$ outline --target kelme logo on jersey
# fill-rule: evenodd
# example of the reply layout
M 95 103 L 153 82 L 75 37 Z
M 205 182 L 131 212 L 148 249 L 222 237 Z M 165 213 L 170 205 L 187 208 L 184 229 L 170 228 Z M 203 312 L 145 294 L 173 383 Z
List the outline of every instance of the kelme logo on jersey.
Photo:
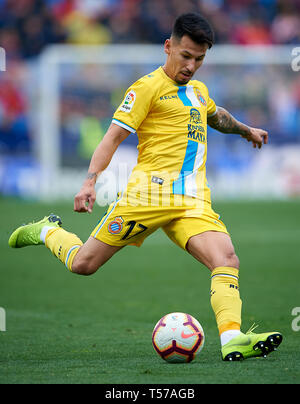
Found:
M 108 229 L 109 233 L 113 234 L 114 235 L 118 234 L 122 231 L 123 227 L 123 223 L 124 221 L 122 217 L 116 217 L 115 219 L 108 224 Z
M 120 108 L 121 111 L 128 113 L 131 111 L 136 99 L 136 94 L 133 90 L 129 91 L 125 98 L 123 103 L 121 107 Z

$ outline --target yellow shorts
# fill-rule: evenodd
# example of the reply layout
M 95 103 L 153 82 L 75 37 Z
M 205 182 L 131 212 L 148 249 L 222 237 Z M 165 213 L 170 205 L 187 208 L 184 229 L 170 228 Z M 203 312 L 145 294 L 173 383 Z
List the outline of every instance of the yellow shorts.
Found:
M 184 250 L 190 237 L 208 231 L 215 231 L 229 234 L 225 225 L 219 218 L 218 214 L 214 212 L 209 202 L 203 202 L 195 208 L 182 203 L 177 206 L 173 199 L 171 206 L 134 206 L 122 203 L 123 196 L 120 196 L 117 200 L 110 205 L 106 213 L 99 222 L 91 234 L 91 236 L 111 246 L 121 246 L 130 245 L 141 246 L 145 238 L 161 227 L 169 238 Z

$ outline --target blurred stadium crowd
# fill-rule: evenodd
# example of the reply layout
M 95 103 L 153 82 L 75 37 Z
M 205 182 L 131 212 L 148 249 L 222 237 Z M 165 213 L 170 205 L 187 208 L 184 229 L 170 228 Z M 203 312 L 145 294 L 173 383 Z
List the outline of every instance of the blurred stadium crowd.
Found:
M 28 58 L 36 56 L 47 44 L 60 42 L 77 43 L 91 43 L 95 44 L 108 43 L 162 43 L 168 36 L 174 20 L 176 16 L 184 12 L 193 11 L 199 11 L 208 18 L 212 25 L 216 34 L 216 43 L 249 44 L 283 44 L 300 43 L 300 2 L 296 0 L 147 0 L 0 0 L 0 40 L 9 58 Z
M 32 132 L 30 115 L 34 113 L 29 101 L 30 95 L 34 90 L 37 58 L 47 45 L 56 43 L 89 44 L 132 43 L 154 43 L 161 44 L 169 35 L 174 19 L 183 12 L 194 11 L 200 12 L 208 18 L 214 28 L 217 44 L 300 44 L 300 0 L 198 0 L 37 0 L 0 0 L 0 46 L 5 49 L 7 60 L 7 71 L 0 74 L 0 152 L 21 153 L 30 151 L 32 145 L 31 138 Z M 276 109 L 288 111 L 289 117 L 282 115 L 274 127 L 278 132 L 274 139 L 279 142 L 283 134 L 286 141 L 300 142 L 298 129 L 300 122 L 300 75 L 294 74 L 288 88 L 284 82 L 278 82 L 269 96 L 267 108 L 270 114 Z M 253 95 L 253 82 L 248 80 L 249 91 L 243 88 L 243 94 Z M 253 110 L 253 118 L 259 123 L 268 125 L 268 122 L 259 122 L 260 110 Z M 224 79 L 224 93 L 230 92 L 230 85 Z

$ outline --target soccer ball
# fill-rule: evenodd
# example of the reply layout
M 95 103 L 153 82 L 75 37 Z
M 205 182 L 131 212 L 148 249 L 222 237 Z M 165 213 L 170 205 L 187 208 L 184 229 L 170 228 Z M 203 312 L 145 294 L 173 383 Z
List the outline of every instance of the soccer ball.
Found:
M 177 312 L 168 314 L 161 318 L 154 328 L 152 336 L 152 342 L 155 350 L 162 358 L 168 362 L 174 363 L 191 362 L 201 351 L 204 345 L 205 338 L 203 329 L 200 323 L 195 318 L 188 314 Z

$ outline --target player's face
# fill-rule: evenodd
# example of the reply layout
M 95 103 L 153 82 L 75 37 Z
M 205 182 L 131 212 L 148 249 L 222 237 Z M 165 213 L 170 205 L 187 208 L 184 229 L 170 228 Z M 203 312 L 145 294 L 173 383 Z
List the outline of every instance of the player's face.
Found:
M 167 75 L 176 82 L 181 85 L 187 84 L 192 78 L 195 73 L 202 64 L 207 50 L 209 47 L 207 43 L 199 44 L 196 43 L 185 34 L 179 41 L 172 37 L 171 39 L 167 39 L 164 46 L 165 52 L 168 56 L 164 69 Z

